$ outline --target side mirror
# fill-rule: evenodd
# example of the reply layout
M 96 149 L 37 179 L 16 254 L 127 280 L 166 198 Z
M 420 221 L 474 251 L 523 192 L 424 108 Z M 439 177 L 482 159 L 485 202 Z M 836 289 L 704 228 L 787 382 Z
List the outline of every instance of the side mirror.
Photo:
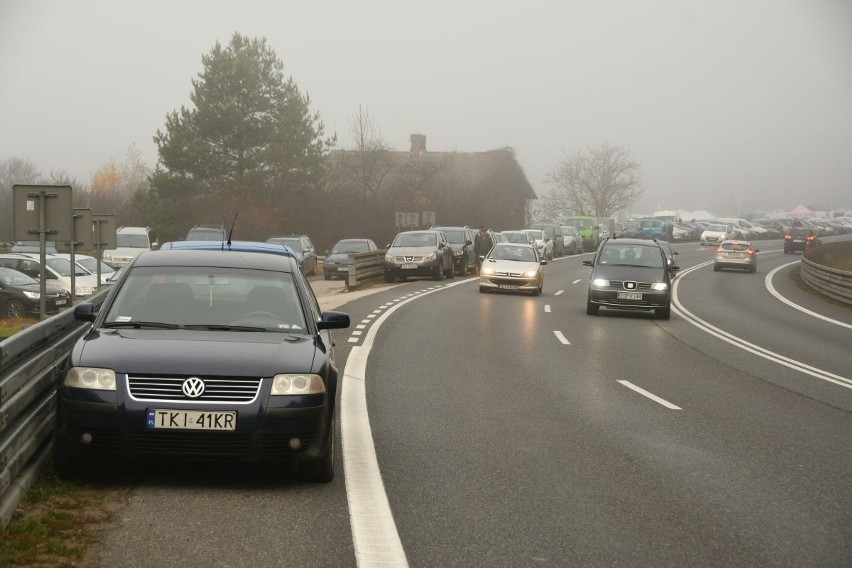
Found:
M 466 240 L 465 243 L 466 246 L 468 246 L 472 244 L 472 241 L 470 240 Z
M 548 261 L 546 260 L 540 260 L 540 264 L 543 265 L 547 265 L 548 263 Z
M 350 316 L 346 313 L 334 311 L 327 311 L 322 314 L 321 319 L 317 324 L 318 329 L 333 329 L 348 328 L 350 325 Z
M 94 321 L 96 316 L 95 311 L 95 306 L 90 303 L 83 303 L 77 305 L 74 309 L 74 319 L 78 321 Z
M 592 266 L 592 261 L 590 260 L 583 260 L 582 263 L 585 266 Z

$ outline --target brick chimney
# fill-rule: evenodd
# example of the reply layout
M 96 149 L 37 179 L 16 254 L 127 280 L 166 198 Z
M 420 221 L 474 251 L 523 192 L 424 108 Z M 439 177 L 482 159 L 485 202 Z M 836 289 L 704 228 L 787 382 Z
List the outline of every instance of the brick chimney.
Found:
M 423 156 L 426 152 L 426 136 L 421 134 L 411 134 L 410 137 L 411 144 L 410 155 L 413 156 Z

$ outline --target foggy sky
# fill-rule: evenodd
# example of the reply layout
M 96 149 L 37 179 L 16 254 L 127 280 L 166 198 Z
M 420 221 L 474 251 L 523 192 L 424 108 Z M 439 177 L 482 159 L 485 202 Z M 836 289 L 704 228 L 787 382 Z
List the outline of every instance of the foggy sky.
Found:
M 543 180 L 565 153 L 606 142 L 625 146 L 643 167 L 646 194 L 632 212 L 649 212 L 657 208 L 708 209 L 720 215 L 747 213 L 755 209 L 789 209 L 801 202 L 852 208 L 852 2 L 840 0 L 573 1 L 370 0 L 321 2 L 170 0 L 122 1 L 0 0 L 0 160 L 16 157 L 31 159 L 45 174 L 61 170 L 87 184 L 95 170 L 113 159 L 121 162 L 128 147 L 135 145 L 151 168 L 157 160 L 153 134 L 164 127 L 166 114 L 190 103 L 191 81 L 202 70 L 201 59 L 217 41 L 227 45 L 233 33 L 265 38 L 325 122 L 327 134 L 338 133 L 340 147 L 349 146 L 348 124 L 360 104 L 368 108 L 388 145 L 405 151 L 411 133 L 425 133 L 429 151 L 478 151 L 511 146 L 539 196 L 550 190 Z

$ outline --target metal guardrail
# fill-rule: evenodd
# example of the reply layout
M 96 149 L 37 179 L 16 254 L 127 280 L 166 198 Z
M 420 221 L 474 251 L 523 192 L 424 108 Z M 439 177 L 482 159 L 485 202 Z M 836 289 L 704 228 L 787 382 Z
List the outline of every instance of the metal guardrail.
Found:
M 800 269 L 802 279 L 812 288 L 821 293 L 836 300 L 852 305 L 852 272 L 845 271 L 830 267 L 831 264 L 836 264 L 839 259 L 852 259 L 852 239 L 839 242 L 828 243 L 810 249 L 803 254 Z
M 346 275 L 347 288 L 352 289 L 356 288 L 365 281 L 377 278 L 382 277 L 384 273 L 384 258 L 386 253 L 386 249 L 359 253 L 348 253 L 348 271 L 333 274 L 336 276 Z M 322 261 L 323 273 L 325 270 L 325 257 L 319 257 L 318 262 Z
M 56 405 L 56 388 L 60 366 L 89 323 L 74 321 L 73 310 L 66 310 L 60 314 L 38 323 L 0 342 L 0 528 L 5 528 L 11 520 L 15 510 L 26 490 L 33 484 L 50 460 Z M 106 296 L 106 290 L 87 301 L 100 306 Z

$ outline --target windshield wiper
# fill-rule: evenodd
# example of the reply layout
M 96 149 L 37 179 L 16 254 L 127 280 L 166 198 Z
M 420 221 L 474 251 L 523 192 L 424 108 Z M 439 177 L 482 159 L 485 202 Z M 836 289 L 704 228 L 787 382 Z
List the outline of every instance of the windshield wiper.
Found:
M 227 324 L 192 324 L 183 326 L 185 329 L 196 330 L 230 331 L 276 331 L 278 330 L 271 330 L 267 328 L 258 326 L 229 325 Z
M 125 321 L 105 322 L 101 327 L 108 328 L 128 327 L 135 328 L 143 328 L 176 329 L 180 329 L 182 326 L 178 324 L 174 324 L 161 322 L 141 321 L 132 320 L 130 321 Z

